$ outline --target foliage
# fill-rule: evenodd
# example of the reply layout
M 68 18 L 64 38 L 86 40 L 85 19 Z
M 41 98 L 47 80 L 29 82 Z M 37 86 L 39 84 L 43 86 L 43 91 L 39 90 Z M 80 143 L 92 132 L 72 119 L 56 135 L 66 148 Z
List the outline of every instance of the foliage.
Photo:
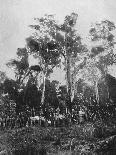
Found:
M 30 27 L 36 30 L 34 34 L 30 37 L 26 39 L 28 48 L 29 48 L 29 52 L 34 54 L 37 57 L 41 56 L 42 62 L 45 66 L 45 64 L 53 66 L 59 63 L 59 59 L 58 45 L 56 41 L 52 38 L 53 33 L 55 33 L 55 25 L 56 23 L 53 16 L 45 15 L 44 17 L 40 18 L 36 18 L 35 20 L 37 23 L 37 25 L 30 25 Z
M 46 120 L 54 116 L 58 108 L 60 112 L 65 118 L 67 122 L 70 121 L 69 126 L 61 127 L 51 127 L 31 126 L 22 128 L 18 128 L 4 131 L 6 135 L 0 136 L 0 139 L 6 146 L 12 150 L 22 151 L 22 149 L 27 151 L 32 149 L 32 152 L 36 151 L 40 152 L 45 151 L 45 153 L 57 154 L 58 150 L 62 154 L 68 153 L 71 154 L 93 154 L 96 150 L 100 151 L 106 148 L 111 148 L 111 145 L 115 145 L 116 123 L 115 119 L 116 117 L 116 103 L 115 105 L 116 97 L 116 78 L 112 77 L 108 72 L 108 67 L 116 63 L 116 57 L 114 45 L 115 44 L 114 35 L 115 26 L 114 23 L 107 20 L 95 24 L 90 30 L 90 35 L 92 46 L 93 47 L 89 50 L 87 46 L 82 44 L 82 41 L 80 36 L 75 29 L 78 15 L 74 13 L 66 16 L 63 23 L 59 25 L 52 15 L 45 15 L 44 17 L 35 19 L 36 24 L 30 25 L 34 32 L 31 36 L 26 39 L 26 47 L 17 49 L 17 58 L 10 60 L 6 65 L 14 69 L 16 77 L 14 80 L 6 77 L 5 73 L 0 71 L 0 117 L 5 118 L 8 116 L 15 118 L 20 112 L 24 113 L 26 118 L 32 116 L 32 109 L 38 115 L 42 113 Z M 64 71 L 66 71 L 66 75 L 67 85 L 60 85 L 58 81 L 50 81 L 49 76 L 53 71 L 53 68 L 61 66 L 59 65 L 64 65 Z M 81 107 L 85 112 L 85 121 L 83 124 L 79 124 L 78 119 L 78 114 Z M 30 66 L 29 61 L 29 56 L 32 55 L 38 60 L 38 64 Z M 41 77 L 43 78 L 43 82 L 41 82 Z
M 4 119 L 4 118 L 11 117 L 12 117 L 12 118 L 16 116 L 16 103 L 9 99 L 8 96 L 3 96 L 5 97 L 1 97 L 0 100 L 0 117 Z
M 24 129 L 12 131 L 9 133 L 8 134 L 8 143 L 10 143 L 12 149 L 20 150 L 28 148 L 34 148 L 38 150 L 42 147 L 43 144 L 42 143 L 46 138 L 47 135 L 48 137 L 49 131 L 41 129 L 31 128 L 24 128 Z
M 25 73 L 27 70 L 29 66 L 28 59 L 28 54 L 26 48 L 18 48 L 17 51 L 17 59 L 13 59 L 11 60 L 6 64 L 7 66 L 12 68 L 13 66 L 15 70 L 15 74 L 17 81 L 18 79 L 19 83 L 22 77 Z
M 100 151 L 101 150 L 107 147 L 108 148 L 113 147 L 115 144 L 115 140 L 114 136 L 116 132 L 114 127 L 110 125 L 109 127 L 105 124 L 102 123 L 104 122 L 98 122 L 94 123 L 86 123 L 82 125 L 78 125 L 72 126 L 69 128 L 50 128 L 32 127 L 28 127 L 20 129 L 13 130 L 6 133 L 1 137 L 0 136 L 0 141 L 4 136 L 3 144 L 7 146 L 10 150 L 19 150 L 17 151 L 26 150 L 33 150 L 34 153 L 36 149 L 39 153 L 39 151 L 45 149 L 47 153 L 56 154 L 59 152 L 63 153 L 64 152 L 69 151 L 75 153 L 79 152 L 83 153 L 87 152 L 92 153 L 98 150 Z
M 49 103 L 49 106 L 56 107 L 58 107 L 58 103 L 59 105 L 57 96 L 56 92 L 56 88 L 54 82 L 50 82 L 49 80 L 46 80 L 46 85 L 45 98 L 45 103 Z
M 29 26 L 35 30 L 35 32 L 32 36 L 27 38 L 26 41 L 27 43 L 28 53 L 33 54 L 36 59 L 38 59 L 38 62 L 41 68 L 42 68 L 43 76 L 43 87 L 41 101 L 42 106 L 44 104 L 45 94 L 45 85 L 46 79 L 52 72 L 54 67 L 55 67 L 59 64 L 61 60 L 59 58 L 60 54 L 59 53 L 59 46 L 55 39 L 53 37 L 56 32 L 56 23 L 53 17 L 54 16 L 45 15 L 44 17 L 35 19 L 37 21 L 37 25 L 31 25 Z
M 52 112 L 52 116 L 56 109 L 60 108 L 61 113 L 65 114 L 67 107 L 71 114 L 73 109 L 77 113 L 82 106 L 86 113 L 86 121 L 94 122 L 97 120 L 106 121 L 110 118 L 115 119 L 115 80 L 108 74 L 108 66 L 115 64 L 116 56 L 114 50 L 114 45 L 115 43 L 113 31 L 116 29 L 114 23 L 107 20 L 95 24 L 90 30 L 90 36 L 93 47 L 89 50 L 87 46 L 82 44 L 82 40 L 75 27 L 77 20 L 78 15 L 74 13 L 71 14 L 66 16 L 63 23 L 59 25 L 56 21 L 52 15 L 45 15 L 44 17 L 35 19 L 35 25 L 30 25 L 34 32 L 31 36 L 26 39 L 26 47 L 17 49 L 17 58 L 10 60 L 6 65 L 14 68 L 16 79 L 14 80 L 6 78 L 4 74 L 1 71 L 1 81 L 0 86 L 2 95 L 7 95 L 9 102 L 12 100 L 16 103 L 16 111 L 25 111 L 26 107 L 33 108 L 40 112 L 40 108 L 42 108 L 44 115 L 45 113 L 48 118 Z M 64 69 L 66 72 L 66 78 L 67 84 L 64 86 L 62 85 L 58 87 L 59 82 L 55 81 L 50 82 L 49 75 L 53 72 L 53 68 L 61 66 L 61 61 L 63 61 Z M 38 60 L 38 64 L 30 66 L 29 61 L 29 56 L 31 55 L 35 56 L 33 57 Z M 40 75 L 43 79 L 43 82 L 41 82 Z
M 97 58 L 95 59 L 97 67 L 102 71 L 102 75 L 107 69 L 107 66 L 112 64 L 115 63 L 115 56 L 116 58 L 114 51 L 115 50 L 114 47 L 115 43 L 113 31 L 115 30 L 115 25 L 114 23 L 107 20 L 103 21 L 99 22 L 101 23 L 96 23 L 94 27 L 90 29 L 90 33 L 92 41 L 96 43 L 93 47 L 91 51 L 91 52 L 96 55 L 93 56 Z M 95 53 L 98 52 L 97 54 Z M 98 45 L 97 43 L 98 42 Z
M 57 25 L 58 31 L 58 36 L 60 36 L 61 37 L 56 38 L 58 42 L 61 47 L 61 54 L 63 55 L 65 62 L 64 61 L 66 74 L 67 90 L 67 96 L 68 106 L 71 113 L 71 105 L 73 94 L 73 92 L 75 88 L 75 75 L 81 67 L 82 69 L 85 64 L 86 59 L 84 55 L 87 51 L 87 48 L 83 45 L 81 41 L 81 37 L 78 35 L 76 30 L 75 27 L 77 20 L 78 15 L 76 13 L 72 13 L 64 18 L 64 23 L 58 26 Z M 81 61 L 81 63 L 77 63 L 80 65 L 76 65 L 77 60 L 78 61 Z
M 108 67 L 116 63 L 115 62 L 116 58 L 114 45 L 115 45 L 114 35 L 113 31 L 115 30 L 115 26 L 114 23 L 107 20 L 96 23 L 94 23 L 96 24 L 92 26 L 89 32 L 90 32 L 90 35 L 92 47 L 88 56 L 85 66 L 77 73 L 76 74 L 77 79 L 82 79 L 81 86 L 82 84 L 81 89 L 82 89 L 81 93 L 83 93 L 83 95 L 87 96 L 87 89 L 88 87 L 94 92 L 90 95 L 92 96 L 94 94 L 96 95 L 96 99 L 98 103 L 106 102 L 106 104 L 109 97 L 109 89 L 106 77 L 108 72 Z M 79 83 L 79 82 L 80 81 L 76 82 Z M 76 88 L 78 89 L 77 86 Z
M 0 84 L 3 83 L 6 78 L 6 76 L 5 72 L 0 71 Z

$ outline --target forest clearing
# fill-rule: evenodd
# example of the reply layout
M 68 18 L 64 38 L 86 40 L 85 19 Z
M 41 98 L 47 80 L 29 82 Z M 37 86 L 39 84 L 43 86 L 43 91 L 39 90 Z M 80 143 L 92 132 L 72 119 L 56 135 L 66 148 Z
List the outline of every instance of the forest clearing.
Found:
M 33 23 L 28 26 L 32 33 L 25 38 L 25 47 L 17 47 L 16 56 L 8 61 L 6 65 L 15 75 L 14 79 L 7 76 L 6 72 L 0 70 L 0 151 L 0 155 L 116 155 L 116 77 L 111 74 L 110 68 L 115 68 L 116 62 L 116 27 L 115 23 L 107 19 L 95 23 L 89 28 L 88 40 L 84 42 L 76 26 L 78 22 L 79 15 L 75 12 L 72 13 L 65 16 L 63 22 L 61 23 L 56 20 L 55 15 L 46 14 L 41 17 L 35 17 Z M 65 75 L 64 82 L 60 82 L 53 77 L 53 74 L 55 70 L 59 76 L 63 74 Z M 37 62 L 34 65 L 33 62 Z

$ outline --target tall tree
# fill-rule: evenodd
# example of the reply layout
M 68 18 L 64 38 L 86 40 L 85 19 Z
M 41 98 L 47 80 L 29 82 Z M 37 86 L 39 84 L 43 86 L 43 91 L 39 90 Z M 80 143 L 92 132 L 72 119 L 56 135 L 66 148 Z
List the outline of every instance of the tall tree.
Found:
M 38 103 L 41 95 L 36 89 L 36 78 L 35 78 L 37 73 L 41 71 L 41 69 L 38 65 L 30 66 L 28 59 L 29 55 L 26 48 L 18 48 L 17 51 L 17 58 L 13 59 L 10 60 L 7 64 L 8 67 L 13 68 L 15 72 L 15 76 L 16 78 L 14 80 L 10 79 L 6 79 L 4 82 L 3 86 L 4 88 L 4 92 L 8 93 L 10 99 L 15 101 L 17 107 L 16 108 L 16 109 L 18 113 L 20 109 L 23 109 L 22 106 L 28 105 L 32 107 L 32 106 L 35 107 L 35 100 L 34 98 L 36 95 Z M 30 87 L 33 95 L 30 95 L 30 90 L 29 92 Z M 38 94 L 38 98 L 37 96 L 36 94 Z M 31 104 L 33 103 L 33 105 Z M 33 102 L 32 101 L 33 99 Z
M 78 15 L 75 13 L 71 13 L 71 15 L 67 15 L 65 18 L 64 23 L 60 25 L 57 25 L 57 32 L 55 38 L 59 44 L 61 48 L 60 47 L 60 52 L 63 57 L 64 57 L 66 74 L 67 88 L 68 100 L 67 100 L 70 111 L 71 113 L 71 103 L 73 99 L 74 95 L 73 95 L 75 84 L 75 76 L 77 71 L 85 65 L 86 61 L 86 54 L 84 57 L 84 53 L 88 52 L 87 51 L 86 47 L 82 44 L 81 39 L 81 37 L 79 36 L 75 27 L 76 25 Z M 75 63 L 78 62 L 77 64 Z
M 90 50 L 86 63 L 85 68 L 81 70 L 80 71 L 77 75 L 78 77 L 80 73 L 80 76 L 81 78 L 85 80 L 83 81 L 90 83 L 89 85 L 93 85 L 94 87 L 95 92 L 96 96 L 96 99 L 98 102 L 99 103 L 99 83 L 104 82 L 105 85 L 107 86 L 107 82 L 106 84 L 105 78 L 108 72 L 108 67 L 113 64 L 116 63 L 116 56 L 114 46 L 115 42 L 113 32 L 115 30 L 115 26 L 114 23 L 107 20 L 103 21 L 99 22 L 101 23 L 96 23 L 90 30 L 90 35 L 92 48 Z M 107 96 L 108 97 L 109 92 L 107 87 Z
M 64 23 L 60 25 L 56 23 L 53 16 L 51 15 L 45 15 L 44 17 L 37 19 L 39 18 L 35 19 L 38 21 L 38 24 L 30 26 L 35 29 L 35 33 L 34 34 L 31 38 L 31 41 L 28 37 L 27 43 L 30 52 L 36 54 L 36 56 L 38 55 L 39 60 L 39 64 L 41 61 L 41 65 L 43 65 L 44 76 L 43 80 L 45 78 L 46 74 L 46 69 L 47 71 L 49 67 L 55 67 L 55 65 L 59 63 L 59 57 L 60 55 L 60 60 L 63 60 L 63 58 L 65 62 L 66 78 L 67 83 L 68 103 L 69 107 L 71 106 L 72 86 L 72 81 L 73 83 L 72 76 L 71 68 L 72 66 L 72 60 L 74 65 L 75 58 L 76 60 L 78 56 L 78 55 L 84 51 L 84 52 L 87 51 L 85 47 L 86 46 L 83 46 L 81 42 L 81 38 L 77 33 L 75 27 L 78 15 L 75 13 L 71 13 L 71 15 L 67 15 L 64 20 Z M 81 69 L 83 65 L 84 66 L 86 60 L 85 59 L 81 59 Z M 45 90 L 45 84 L 43 86 L 43 93 L 41 94 L 44 94 Z M 80 57 L 83 58 L 85 57 Z M 43 98 L 42 101 L 43 103 Z M 41 60 L 40 58 L 41 56 Z M 45 83 L 45 79 L 44 82 Z
M 42 93 L 41 104 L 43 105 L 45 97 L 45 85 L 46 79 L 50 74 L 55 66 L 59 64 L 60 58 L 59 60 L 59 56 L 58 47 L 59 49 L 57 42 L 53 39 L 52 34 L 55 30 L 55 22 L 53 18 L 53 16 L 49 16 L 45 15 L 45 17 L 39 19 L 38 17 L 36 20 L 38 22 L 37 25 L 31 25 L 30 27 L 35 29 L 36 31 L 32 36 L 26 39 L 27 43 L 28 50 L 29 52 L 30 53 L 34 55 L 34 57 L 38 59 L 38 64 L 41 66 L 43 75 L 43 86 Z
M 96 99 L 99 103 L 99 94 L 98 85 L 102 79 L 101 76 L 102 78 L 101 71 L 96 67 L 96 63 L 92 60 L 88 60 L 85 67 L 83 67 L 85 68 L 79 71 L 77 77 L 80 73 L 80 78 L 83 79 L 86 84 L 84 85 L 83 90 L 83 94 L 85 93 L 87 85 L 88 86 L 89 86 L 93 89 L 93 93 L 94 91 L 96 95 Z M 94 90 L 93 88 L 94 86 Z
M 96 23 L 90 30 L 91 40 L 93 44 L 93 46 L 91 50 L 91 58 L 94 62 L 97 68 L 101 71 L 102 75 L 102 79 L 105 79 L 106 75 L 108 72 L 108 67 L 113 64 L 116 63 L 116 55 L 114 51 L 115 51 L 114 46 L 115 43 L 113 31 L 115 30 L 115 25 L 114 23 L 109 21 L 110 20 L 105 20 L 98 23 Z M 98 91 L 99 93 L 98 87 L 96 90 L 96 96 L 98 96 Z M 109 96 L 108 86 L 107 89 L 107 95 Z M 96 86 L 97 87 L 97 83 Z

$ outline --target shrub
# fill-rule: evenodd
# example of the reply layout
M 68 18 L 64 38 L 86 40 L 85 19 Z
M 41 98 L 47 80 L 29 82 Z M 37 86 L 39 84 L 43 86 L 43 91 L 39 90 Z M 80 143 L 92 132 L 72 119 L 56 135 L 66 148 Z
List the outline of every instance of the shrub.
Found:
M 39 151 L 42 149 L 43 151 L 44 149 L 47 150 L 47 147 L 48 149 L 50 143 L 48 142 L 54 139 L 50 135 L 50 131 L 46 129 L 40 128 L 35 128 L 29 127 L 27 128 L 28 127 L 17 130 L 10 131 L 7 136 L 7 142 L 9 145 L 11 150 L 21 150 L 19 151 L 24 150 L 31 149 L 29 148 Z

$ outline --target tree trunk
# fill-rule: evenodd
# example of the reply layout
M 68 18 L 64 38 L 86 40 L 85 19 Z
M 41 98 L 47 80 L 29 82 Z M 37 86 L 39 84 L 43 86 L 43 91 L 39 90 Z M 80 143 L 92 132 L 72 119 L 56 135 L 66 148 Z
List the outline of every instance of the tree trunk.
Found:
M 109 88 L 107 84 L 106 83 L 107 91 L 107 96 L 108 100 L 110 97 L 109 92 Z
M 44 104 L 45 96 L 45 87 L 46 75 L 46 70 L 43 77 L 43 87 L 42 91 L 41 104 L 42 106 Z
M 68 100 L 68 106 L 71 113 L 71 71 L 70 60 L 70 56 L 71 55 L 67 54 L 66 65 L 66 74 L 67 78 L 66 76 L 67 82 L 67 86 Z
M 74 70 L 72 75 L 71 76 L 72 89 L 71 94 L 71 102 L 72 102 L 76 94 L 76 73 L 75 75 L 76 71 L 76 67 L 74 67 Z
M 98 82 L 95 82 L 95 90 L 97 103 L 99 103 L 99 91 L 98 86 Z
M 70 52 L 67 47 L 67 31 L 65 34 L 65 43 L 64 47 L 66 58 L 65 56 L 66 68 L 66 75 L 67 89 L 68 98 L 67 101 L 67 105 L 69 109 L 69 110 L 71 114 L 71 57 Z

